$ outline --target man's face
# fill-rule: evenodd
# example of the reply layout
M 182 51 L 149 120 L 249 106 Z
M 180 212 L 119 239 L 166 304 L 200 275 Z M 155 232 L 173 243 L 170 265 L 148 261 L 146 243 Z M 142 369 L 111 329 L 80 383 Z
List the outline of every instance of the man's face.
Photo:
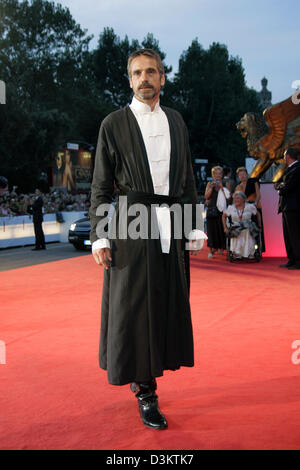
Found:
M 142 55 L 135 58 L 131 63 L 130 87 L 133 89 L 134 94 L 136 98 L 143 102 L 152 102 L 159 97 L 160 91 L 165 82 L 165 76 L 160 74 L 157 64 L 156 60 L 152 58 Z

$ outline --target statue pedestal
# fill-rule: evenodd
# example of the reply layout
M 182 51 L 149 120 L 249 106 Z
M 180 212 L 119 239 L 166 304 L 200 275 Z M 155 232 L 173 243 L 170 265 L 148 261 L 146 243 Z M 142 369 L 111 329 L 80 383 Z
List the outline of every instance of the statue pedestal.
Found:
M 282 214 L 277 214 L 279 197 L 278 193 L 274 188 L 273 183 L 262 183 L 260 187 L 264 229 L 266 252 L 262 254 L 265 257 L 286 257 L 286 253 L 283 235 L 282 222 Z

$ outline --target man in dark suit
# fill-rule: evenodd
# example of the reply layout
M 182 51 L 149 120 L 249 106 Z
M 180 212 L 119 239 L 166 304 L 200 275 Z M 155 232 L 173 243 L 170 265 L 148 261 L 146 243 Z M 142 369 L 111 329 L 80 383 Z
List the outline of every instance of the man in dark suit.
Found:
M 36 197 L 34 202 L 27 211 L 33 215 L 33 220 L 35 236 L 35 248 L 33 248 L 33 251 L 44 249 L 46 249 L 45 243 L 45 239 L 43 230 L 42 226 L 43 218 L 43 211 L 42 209 L 43 205 L 43 201 L 40 190 L 36 188 L 35 193 Z
M 282 213 L 284 239 L 285 243 L 288 260 L 286 264 L 280 265 L 280 267 L 285 267 L 291 270 L 294 269 L 300 269 L 300 164 L 299 160 L 300 156 L 300 151 L 295 148 L 288 148 L 284 155 L 286 163 L 288 166 L 283 175 L 282 181 L 275 184 L 275 187 L 279 192 L 280 197 L 279 202 L 278 213 Z

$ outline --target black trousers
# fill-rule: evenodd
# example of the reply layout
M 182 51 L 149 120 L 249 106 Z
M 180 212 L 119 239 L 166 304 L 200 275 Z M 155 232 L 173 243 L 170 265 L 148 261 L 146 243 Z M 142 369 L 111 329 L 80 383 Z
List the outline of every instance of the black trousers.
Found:
M 266 251 L 265 246 L 264 232 L 263 221 L 262 209 L 260 208 L 256 209 L 259 211 L 261 218 L 261 229 L 262 227 L 261 234 L 261 251 L 264 252 Z
M 45 246 L 45 239 L 43 230 L 42 225 L 42 221 L 33 221 L 34 225 L 35 239 L 35 246 L 38 248 L 44 248 Z
M 285 211 L 282 213 L 283 219 L 283 228 L 284 240 L 288 259 L 291 264 L 295 264 L 300 267 L 300 212 L 292 211 Z

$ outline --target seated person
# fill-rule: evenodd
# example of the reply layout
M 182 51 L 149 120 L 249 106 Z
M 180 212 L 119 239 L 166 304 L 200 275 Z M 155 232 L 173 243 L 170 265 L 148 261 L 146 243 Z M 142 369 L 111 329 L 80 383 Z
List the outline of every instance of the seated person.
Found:
M 261 236 L 262 252 L 265 252 L 265 247 L 263 225 L 261 198 L 260 188 L 259 184 L 258 179 L 254 178 L 249 178 L 247 170 L 245 167 L 239 167 L 236 172 L 237 175 L 240 180 L 240 184 L 236 185 L 235 191 L 241 191 L 245 193 L 247 202 L 254 203 L 257 208 L 260 215 L 261 223 Z
M 224 231 L 230 238 L 230 250 L 236 258 L 240 259 L 243 258 L 248 258 L 253 259 L 255 251 L 255 238 L 258 234 L 260 229 L 257 227 L 256 223 L 252 221 L 252 216 L 256 214 L 259 227 L 261 227 L 261 222 L 260 215 L 255 205 L 247 202 L 245 193 L 241 191 L 236 191 L 233 195 L 233 204 L 227 207 L 227 208 L 223 213 L 222 219 Z M 227 218 L 231 217 L 232 224 L 229 229 L 227 226 Z

